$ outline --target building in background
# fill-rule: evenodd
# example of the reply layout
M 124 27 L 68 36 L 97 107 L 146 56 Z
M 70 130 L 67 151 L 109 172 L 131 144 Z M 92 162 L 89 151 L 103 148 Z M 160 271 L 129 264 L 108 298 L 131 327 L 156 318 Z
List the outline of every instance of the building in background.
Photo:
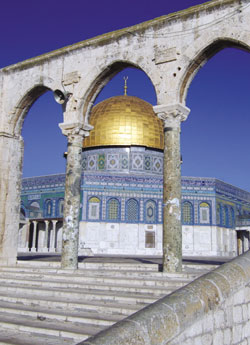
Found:
M 94 107 L 91 114 L 90 121 L 94 128 L 84 142 L 82 155 L 81 212 L 79 254 L 151 255 L 162 255 L 162 220 L 163 168 L 163 126 L 161 120 L 156 117 L 150 104 L 136 97 L 124 95 L 109 98 Z M 183 255 L 194 256 L 235 256 L 249 249 L 249 235 L 248 220 L 250 213 L 250 193 L 228 184 L 214 178 L 182 177 L 182 217 Z M 65 174 L 27 178 L 23 178 L 19 241 L 19 252 L 60 252 L 61 248 Z

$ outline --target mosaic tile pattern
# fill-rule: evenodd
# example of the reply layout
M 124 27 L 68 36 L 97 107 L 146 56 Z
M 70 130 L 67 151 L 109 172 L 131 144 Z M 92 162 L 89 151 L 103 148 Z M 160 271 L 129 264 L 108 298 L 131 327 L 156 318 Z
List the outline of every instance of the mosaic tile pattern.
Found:
M 150 171 L 151 169 L 151 157 L 147 155 L 145 155 L 144 168 L 146 171 Z
M 107 154 L 107 170 L 118 170 L 119 168 L 119 154 Z
M 91 171 L 95 170 L 104 171 L 109 171 L 113 170 L 122 172 L 126 170 L 135 171 L 145 171 L 146 173 L 150 173 L 159 175 L 163 173 L 163 153 L 140 147 L 138 148 L 132 147 L 128 148 L 110 148 L 90 151 L 86 150 L 83 152 L 82 165 L 84 171 Z M 98 161 L 96 166 L 93 156 L 98 155 Z M 92 162 L 90 167 L 86 162 Z
M 105 154 L 99 154 L 98 159 L 98 169 L 101 170 L 105 170 Z
M 82 157 L 82 169 L 85 170 L 87 169 L 87 157 Z
M 128 154 L 122 154 L 121 153 L 120 158 L 121 169 L 128 169 L 129 167 L 129 163 Z
M 125 198 L 121 198 L 121 220 L 124 221 L 125 221 Z
M 97 155 L 89 155 L 88 158 L 87 164 L 88 170 L 93 170 L 91 171 L 97 170 Z
M 163 159 L 158 157 L 153 157 L 153 171 L 159 173 L 163 173 Z
M 84 192 L 82 199 L 82 219 L 86 221 L 87 213 L 87 196 L 91 195 L 100 198 L 101 202 L 101 210 L 100 215 L 101 221 L 105 221 L 107 216 L 106 201 L 112 197 L 119 199 L 119 221 L 126 222 L 126 204 L 124 200 L 135 199 L 139 206 L 139 223 L 149 223 L 153 212 L 153 207 L 149 207 L 146 213 L 146 203 L 151 200 L 156 204 L 156 223 L 162 223 L 162 199 L 163 181 L 162 174 L 145 174 L 145 161 L 150 158 L 154 163 L 161 162 L 162 157 L 154 153 L 150 155 L 142 150 L 139 152 L 121 150 L 120 152 L 115 152 L 111 150 L 105 155 L 101 149 L 100 152 L 88 152 L 83 161 L 87 162 L 87 169 L 82 176 L 82 183 L 81 187 Z M 212 221 L 212 225 L 216 225 L 216 206 L 219 202 L 222 206 L 228 205 L 236 209 L 250 210 L 250 193 L 213 178 L 182 177 L 182 199 L 190 202 L 193 206 L 194 224 L 199 224 L 200 203 L 204 202 L 208 202 L 211 207 Z M 30 216 L 29 207 L 32 203 L 39 201 L 39 215 L 41 212 L 41 217 L 46 214 L 46 201 L 52 200 L 52 215 L 55 215 L 59 200 L 63 200 L 64 194 L 65 174 L 54 175 L 29 178 L 24 178 L 22 182 L 23 186 L 22 193 L 22 208 L 26 216 Z M 130 171 L 129 173 L 121 174 L 122 168 L 126 168 L 129 161 L 129 156 L 133 156 L 134 166 L 138 170 Z M 109 165 L 116 174 L 110 174 L 107 170 L 107 157 L 109 157 Z M 230 219 L 223 222 L 232 226 L 233 220 L 233 215 Z M 123 166 L 121 158 L 126 161 Z M 114 168 L 118 168 L 117 172 Z
M 143 169 L 143 154 L 137 153 L 132 153 L 131 161 L 132 165 L 132 170 L 138 170 L 142 171 Z

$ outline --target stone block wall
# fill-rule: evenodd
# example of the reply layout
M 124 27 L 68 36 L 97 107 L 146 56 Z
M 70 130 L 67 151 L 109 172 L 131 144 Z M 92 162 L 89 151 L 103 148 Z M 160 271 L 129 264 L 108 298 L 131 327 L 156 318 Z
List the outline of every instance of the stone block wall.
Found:
M 175 345 L 179 344 L 192 345 L 235 345 L 237 344 L 246 345 L 250 344 L 250 286 L 245 286 L 228 298 L 219 306 L 205 315 L 201 320 L 199 320 L 189 327 L 172 341 L 168 342 L 167 344 Z
M 245 345 L 250 344 L 250 250 L 244 254 L 221 266 L 215 270 L 197 279 L 188 285 L 161 299 L 97 335 L 77 345 L 174 345 L 180 344 L 185 345 Z

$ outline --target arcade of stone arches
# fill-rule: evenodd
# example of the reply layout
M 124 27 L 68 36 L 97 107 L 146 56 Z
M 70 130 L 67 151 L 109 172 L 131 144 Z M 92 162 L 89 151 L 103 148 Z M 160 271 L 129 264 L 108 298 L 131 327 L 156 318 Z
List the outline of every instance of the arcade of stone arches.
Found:
M 248 0 L 228 0 L 220 1 L 216 0 L 181 11 L 177 14 L 164 16 L 135 26 L 72 45 L 14 65 L 3 68 L 0 72 L 0 86 L 2 94 L 0 102 L 1 122 L 0 139 L 1 143 L 0 196 L 1 207 L 0 220 L 1 236 L 0 259 L 7 264 L 16 263 L 17 251 L 17 232 L 19 221 L 23 146 L 23 141 L 20 135 L 24 118 L 35 100 L 48 90 L 67 90 L 66 101 L 63 106 L 64 114 L 64 122 L 59 125 L 63 134 L 67 136 L 68 142 L 67 171 L 66 171 L 62 244 L 62 268 L 77 268 L 78 250 L 82 142 L 93 128 L 89 123 L 89 116 L 93 102 L 102 88 L 116 73 L 129 66 L 141 69 L 149 76 L 155 88 L 158 105 L 154 107 L 155 114 L 163 121 L 164 131 L 164 155 L 163 174 L 164 178 L 163 199 L 163 268 L 169 271 L 180 271 L 182 263 L 181 228 L 181 184 L 180 161 L 180 134 L 181 122 L 186 120 L 190 110 L 184 104 L 189 85 L 199 68 L 214 54 L 225 47 L 236 47 L 250 51 L 250 37 L 247 29 L 250 21 L 250 8 Z

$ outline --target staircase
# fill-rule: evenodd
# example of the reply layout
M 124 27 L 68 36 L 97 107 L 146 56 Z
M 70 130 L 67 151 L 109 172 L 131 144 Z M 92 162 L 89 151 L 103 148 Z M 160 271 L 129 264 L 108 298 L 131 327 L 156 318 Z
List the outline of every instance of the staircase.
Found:
M 99 332 L 160 298 L 185 285 L 214 266 L 207 264 L 205 269 L 200 265 L 183 267 L 187 272 L 172 274 L 158 272 L 158 265 L 150 263 L 89 262 L 80 263 L 77 271 L 60 269 L 60 264 L 56 262 L 28 261 L 20 261 L 17 266 L 8 267 L 0 266 L 0 344 L 33 345 L 73 345 Z

